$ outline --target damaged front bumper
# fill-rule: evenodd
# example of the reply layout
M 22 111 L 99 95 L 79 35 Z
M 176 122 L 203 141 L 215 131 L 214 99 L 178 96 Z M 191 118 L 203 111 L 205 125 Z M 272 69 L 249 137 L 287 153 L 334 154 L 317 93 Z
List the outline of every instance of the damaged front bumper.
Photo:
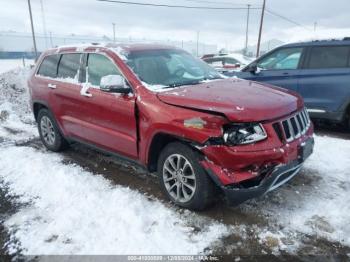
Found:
M 275 189 L 284 184 L 296 175 L 300 171 L 302 164 L 295 161 L 294 163 L 287 165 L 276 167 L 272 173 L 264 178 L 259 185 L 245 188 L 241 186 L 242 187 L 228 186 L 222 187 L 224 193 L 228 201 L 229 205 L 233 206 L 238 205 L 250 199 L 254 198 L 259 197 Z
M 243 182 L 225 185 L 221 183 L 221 187 L 228 201 L 229 205 L 233 206 L 238 205 L 250 199 L 254 198 L 259 197 L 279 187 L 284 184 L 297 175 L 301 168 L 304 161 L 312 154 L 314 145 L 314 140 L 312 137 L 307 140 L 303 142 L 299 149 L 298 157 L 294 160 L 286 164 L 280 164 L 273 167 L 268 168 L 258 176 L 254 179 L 250 179 Z M 210 168 L 206 168 L 206 170 L 210 176 L 214 179 L 215 182 L 220 183 L 217 176 Z

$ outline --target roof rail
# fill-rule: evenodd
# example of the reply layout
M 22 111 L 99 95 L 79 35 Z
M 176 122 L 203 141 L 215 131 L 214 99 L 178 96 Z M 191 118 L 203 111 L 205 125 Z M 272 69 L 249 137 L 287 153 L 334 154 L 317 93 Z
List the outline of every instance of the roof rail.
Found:
M 343 38 L 338 38 L 322 39 L 317 39 L 311 41 L 313 42 L 318 42 L 333 41 L 349 41 L 350 39 L 350 37 L 345 37 Z

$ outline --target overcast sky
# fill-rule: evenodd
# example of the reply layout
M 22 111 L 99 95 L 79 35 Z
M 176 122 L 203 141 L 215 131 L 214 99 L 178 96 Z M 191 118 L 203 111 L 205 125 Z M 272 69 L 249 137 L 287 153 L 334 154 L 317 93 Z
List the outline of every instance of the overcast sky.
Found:
M 45 12 L 46 28 L 54 34 L 79 34 L 99 36 L 104 35 L 112 36 L 112 22 L 116 22 L 117 36 L 140 38 L 183 40 L 185 41 L 196 40 L 197 31 L 200 31 L 200 42 L 217 44 L 222 47 L 239 48 L 244 46 L 246 23 L 246 10 L 202 10 L 155 7 L 135 6 L 102 2 L 94 0 L 42 0 Z M 266 13 L 263 36 L 263 41 L 275 38 L 287 42 L 316 37 L 329 38 L 333 37 L 350 36 L 350 21 L 349 16 L 350 0 L 267 0 L 267 8 L 272 11 L 295 21 L 305 27 L 298 26 Z M 26 0 L 2 0 L 0 12 L 0 31 L 14 30 L 20 32 L 30 32 L 29 14 Z M 262 0 L 180 0 L 176 1 L 166 0 L 124 0 L 127 1 L 175 5 L 226 7 L 243 7 L 248 3 L 255 7 L 262 7 Z M 249 41 L 251 45 L 256 44 L 261 10 L 251 10 Z M 38 33 L 43 33 L 43 27 L 40 0 L 31 0 L 35 24 L 35 28 Z M 316 34 L 313 29 L 315 22 L 317 22 Z

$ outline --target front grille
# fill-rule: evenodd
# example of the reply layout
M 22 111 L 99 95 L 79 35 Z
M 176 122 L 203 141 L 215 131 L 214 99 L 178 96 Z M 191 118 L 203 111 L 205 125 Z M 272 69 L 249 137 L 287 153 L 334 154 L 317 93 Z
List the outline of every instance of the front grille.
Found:
M 308 113 L 305 108 L 303 110 L 297 113 L 291 117 L 280 122 L 284 132 L 285 138 L 287 142 L 290 142 L 298 138 L 304 134 L 305 134 L 309 127 L 310 127 L 311 121 L 309 117 Z

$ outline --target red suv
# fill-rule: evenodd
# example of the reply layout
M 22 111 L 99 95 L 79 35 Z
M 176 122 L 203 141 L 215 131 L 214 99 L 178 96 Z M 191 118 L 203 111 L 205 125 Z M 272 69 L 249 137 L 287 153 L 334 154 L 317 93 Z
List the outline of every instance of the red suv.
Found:
M 93 44 L 85 46 L 62 47 L 49 50 L 42 54 L 29 80 L 32 106 L 42 142 L 49 150 L 60 151 L 72 142 L 80 142 L 111 154 L 121 156 L 143 166 L 150 172 L 158 172 L 161 186 L 170 200 L 182 207 L 199 210 L 208 206 L 220 191 L 225 194 L 230 204 L 234 205 L 264 194 L 280 186 L 297 174 L 306 158 L 313 152 L 313 127 L 300 96 L 284 89 L 235 78 L 226 78 L 202 61 L 177 48 L 154 45 L 138 45 Z

